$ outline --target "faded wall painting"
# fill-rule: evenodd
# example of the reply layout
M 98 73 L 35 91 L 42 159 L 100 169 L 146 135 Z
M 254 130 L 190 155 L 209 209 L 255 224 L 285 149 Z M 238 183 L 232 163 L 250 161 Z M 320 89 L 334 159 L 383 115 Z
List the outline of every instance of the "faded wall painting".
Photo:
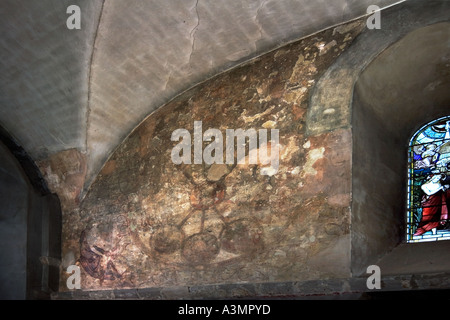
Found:
M 224 283 L 287 281 L 349 276 L 351 161 L 351 133 L 349 128 L 337 128 L 311 137 L 306 131 L 308 117 L 308 99 L 311 90 L 320 76 L 350 44 L 364 26 L 364 22 L 353 22 L 286 46 L 208 81 L 186 92 L 152 114 L 131 133 L 108 160 L 79 207 L 64 216 L 63 237 L 63 257 L 71 257 L 82 270 L 82 289 L 89 290 L 116 288 L 134 288 Z M 228 129 L 256 130 L 258 139 L 265 128 L 268 136 L 254 144 L 248 138 L 244 142 L 244 161 L 256 152 L 279 156 L 276 170 L 268 163 L 238 162 L 237 147 L 233 152 L 234 161 L 219 163 L 173 163 L 173 149 L 181 142 L 172 140 L 172 133 L 179 128 L 191 133 L 192 145 L 190 158 L 194 159 L 195 146 L 206 151 L 213 141 L 204 139 L 199 143 L 194 141 L 194 121 L 201 121 L 203 134 L 211 128 L 225 135 Z M 274 129 L 279 135 L 276 142 L 273 138 Z M 331 118 L 333 110 L 326 110 Z M 68 276 L 63 274 L 62 284 Z

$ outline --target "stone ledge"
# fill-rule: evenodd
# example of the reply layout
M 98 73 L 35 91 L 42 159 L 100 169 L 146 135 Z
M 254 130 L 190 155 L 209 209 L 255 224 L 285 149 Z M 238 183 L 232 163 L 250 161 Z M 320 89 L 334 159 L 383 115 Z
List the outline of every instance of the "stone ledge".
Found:
M 304 300 L 315 299 L 346 300 L 369 299 L 391 294 L 398 294 L 413 295 L 436 290 L 438 294 L 442 293 L 442 297 L 448 297 L 450 293 L 450 273 L 440 273 L 436 274 L 404 275 L 381 277 L 381 290 L 368 290 L 366 284 L 367 278 L 363 277 L 359 278 L 318 280 L 299 282 L 248 283 L 211 285 L 180 287 L 154 288 L 83 291 L 79 290 L 75 291 L 54 293 L 51 297 L 52 300 L 167 300 L 240 299 L 295 299 Z

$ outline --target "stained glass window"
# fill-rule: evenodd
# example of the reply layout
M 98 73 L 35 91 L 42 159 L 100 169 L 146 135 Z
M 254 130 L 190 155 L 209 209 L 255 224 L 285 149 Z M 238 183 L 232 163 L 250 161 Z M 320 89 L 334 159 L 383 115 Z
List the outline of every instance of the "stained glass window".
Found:
M 406 239 L 407 243 L 444 240 L 450 240 L 450 222 L 449 218 L 450 200 L 450 115 L 428 123 L 417 131 L 412 137 L 409 144 L 408 153 L 408 189 L 407 212 L 406 222 L 407 224 L 407 232 Z

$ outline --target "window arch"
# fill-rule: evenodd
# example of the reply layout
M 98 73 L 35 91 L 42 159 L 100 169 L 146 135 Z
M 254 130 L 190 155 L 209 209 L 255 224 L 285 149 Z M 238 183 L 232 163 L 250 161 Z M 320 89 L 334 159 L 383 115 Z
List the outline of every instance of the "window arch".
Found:
M 450 222 L 449 218 L 450 204 L 450 115 L 428 123 L 420 128 L 412 137 L 409 143 L 408 154 L 408 197 L 406 221 L 406 228 L 407 232 L 406 239 L 407 243 L 444 240 L 450 240 Z

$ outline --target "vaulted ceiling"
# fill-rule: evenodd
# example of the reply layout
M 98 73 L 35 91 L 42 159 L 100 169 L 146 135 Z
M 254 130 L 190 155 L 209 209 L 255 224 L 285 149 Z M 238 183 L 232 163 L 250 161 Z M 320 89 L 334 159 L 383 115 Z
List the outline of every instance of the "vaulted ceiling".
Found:
M 187 89 L 244 61 L 280 46 L 332 26 L 366 15 L 369 5 L 377 5 L 382 8 L 395 4 L 397 0 L 231 0 L 224 1 L 194 0 L 1 0 L 0 7 L 0 125 L 6 129 L 34 160 L 38 161 L 61 151 L 75 148 L 87 156 L 88 182 L 98 172 L 106 159 L 131 130 L 153 111 Z M 81 30 L 69 30 L 65 24 L 69 16 L 66 9 L 71 5 L 78 5 L 81 10 Z

